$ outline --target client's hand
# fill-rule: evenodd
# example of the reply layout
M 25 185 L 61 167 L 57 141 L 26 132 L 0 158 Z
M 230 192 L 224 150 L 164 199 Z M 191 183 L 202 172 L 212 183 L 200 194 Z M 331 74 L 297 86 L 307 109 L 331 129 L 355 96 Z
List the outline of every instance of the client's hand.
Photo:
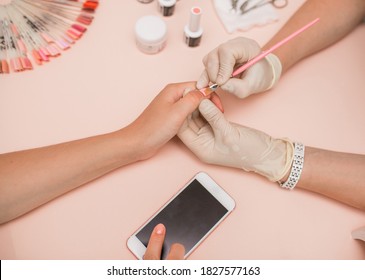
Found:
M 133 136 L 135 142 L 139 148 L 138 152 L 139 154 L 138 159 L 147 159 L 153 155 L 166 143 L 173 137 L 174 137 L 189 114 L 196 110 L 201 100 L 205 98 L 212 98 L 212 99 L 216 105 L 221 106 L 219 97 L 215 93 L 208 97 L 204 96 L 200 91 L 196 90 L 190 91 L 186 94 L 186 89 L 195 89 L 195 82 L 184 82 L 186 83 L 169 84 L 157 95 L 137 119 L 127 127 L 128 133 Z
M 158 149 L 159 149 L 173 137 L 174 137 L 182 124 L 185 118 L 197 108 L 200 102 L 205 97 L 198 91 L 191 91 L 190 93 L 183 97 L 184 90 L 187 88 L 196 88 L 193 82 L 187 82 L 186 83 L 170 84 L 165 87 L 152 101 L 148 106 L 136 120 L 128 126 L 131 134 L 139 144 L 140 148 L 140 156 L 142 160 L 150 157 L 156 153 Z
M 164 240 L 166 232 L 166 229 L 163 224 L 158 224 L 154 229 L 152 233 L 148 244 L 147 249 L 143 258 L 145 260 L 160 260 L 161 258 L 161 253 Z M 182 260 L 184 259 L 185 249 L 183 245 L 176 243 L 174 244 L 173 244 L 169 253 L 167 257 L 167 260 Z
M 237 168 L 241 168 L 247 171 L 252 171 L 262 175 L 273 181 L 277 181 L 283 178 L 288 172 L 291 166 L 293 155 L 293 146 L 291 142 L 284 139 L 275 139 L 262 132 L 227 121 L 221 111 L 209 100 L 203 100 L 200 104 L 199 109 L 200 113 L 196 111 L 191 115 L 186 120 L 178 133 L 179 137 L 186 146 L 199 158 L 203 161 L 208 163 Z M 204 118 L 199 115 L 201 114 Z

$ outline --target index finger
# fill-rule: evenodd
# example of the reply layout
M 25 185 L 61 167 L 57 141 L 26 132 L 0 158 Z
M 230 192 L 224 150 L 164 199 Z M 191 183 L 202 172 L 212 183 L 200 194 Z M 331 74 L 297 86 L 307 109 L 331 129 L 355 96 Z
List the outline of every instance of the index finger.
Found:
M 165 236 L 166 230 L 164 225 L 162 224 L 158 224 L 154 229 L 150 237 L 146 251 L 143 258 L 145 260 L 160 260 L 161 258 L 161 253 Z
M 196 82 L 181 82 L 183 83 L 178 83 L 168 84 L 165 88 L 164 90 L 168 96 L 169 96 L 171 101 L 176 102 L 183 97 L 185 89 L 189 88 L 194 89 L 195 89 L 195 86 Z

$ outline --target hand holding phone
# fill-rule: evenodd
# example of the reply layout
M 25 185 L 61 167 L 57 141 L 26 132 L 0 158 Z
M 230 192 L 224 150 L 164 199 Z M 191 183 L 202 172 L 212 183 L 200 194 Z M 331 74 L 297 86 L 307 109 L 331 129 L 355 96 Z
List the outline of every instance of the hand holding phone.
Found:
M 127 243 L 128 247 L 137 258 L 142 259 L 146 251 L 148 243 L 151 233 L 158 224 L 163 224 L 166 229 L 165 238 L 162 250 L 162 259 L 166 259 L 168 253 L 171 247 L 175 243 L 181 243 L 185 248 L 186 252 L 184 256 L 186 258 L 232 211 L 235 207 L 235 203 L 233 199 L 205 173 L 201 172 L 189 181 L 184 187 L 135 233 L 129 238 Z

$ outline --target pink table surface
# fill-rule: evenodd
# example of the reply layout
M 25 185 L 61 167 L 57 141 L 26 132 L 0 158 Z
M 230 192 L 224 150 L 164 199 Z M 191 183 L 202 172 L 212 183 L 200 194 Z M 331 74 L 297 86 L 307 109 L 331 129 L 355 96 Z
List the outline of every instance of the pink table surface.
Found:
M 286 191 L 258 176 L 233 169 L 207 165 L 201 162 L 177 139 L 173 139 L 154 158 L 125 167 L 81 187 L 11 222 L 0 226 L 0 259 L 135 259 L 126 246 L 126 239 L 196 173 L 205 170 L 236 200 L 236 209 L 188 259 L 365 259 L 365 245 L 351 238 L 351 231 L 365 225 L 365 213 L 319 195 L 300 190 Z M 155 4 L 142 4 L 136 1 L 115 1 L 102 1 L 94 22 L 81 40 L 59 58 L 33 71 L 0 76 L 0 153 L 48 145 L 116 130 L 132 122 L 167 83 L 198 79 L 203 67 L 201 61 L 205 54 L 222 42 L 238 36 L 251 37 L 263 45 L 286 21 L 304 1 L 289 1 L 289 6 L 279 12 L 280 20 L 267 26 L 252 29 L 248 32 L 226 33 L 215 13 L 211 1 L 179 0 L 173 17 L 165 18 L 169 33 L 167 47 L 158 55 L 145 55 L 136 49 L 133 32 L 134 24 L 139 17 L 149 14 L 158 14 Z M 342 41 L 296 65 L 283 77 L 276 88 L 267 93 L 240 100 L 225 94 L 221 95 L 228 119 L 266 132 L 277 137 L 288 137 L 312 146 L 353 153 L 365 153 L 365 93 L 365 25 L 363 24 Z M 201 45 L 196 48 L 188 48 L 182 41 L 182 30 L 188 19 L 189 10 L 195 4 L 204 9 L 202 24 L 205 30 Z

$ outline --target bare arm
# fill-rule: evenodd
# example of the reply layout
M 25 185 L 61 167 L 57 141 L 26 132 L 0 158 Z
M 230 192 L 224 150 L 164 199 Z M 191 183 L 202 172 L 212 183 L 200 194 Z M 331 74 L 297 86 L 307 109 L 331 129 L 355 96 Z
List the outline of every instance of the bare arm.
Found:
M 128 164 L 151 157 L 157 150 L 174 136 L 187 116 L 195 110 L 203 97 L 200 92 L 194 91 L 182 97 L 185 87 L 193 88 L 195 83 L 182 83 L 167 86 L 151 103 L 141 115 L 130 125 L 118 131 L 106 134 L 56 145 L 23 151 L 9 153 L 0 155 L 0 224 L 7 222 L 55 198 L 111 171 Z
M 204 162 L 241 169 L 259 174 L 274 182 L 279 181 L 286 182 L 291 169 L 293 157 L 293 145 L 286 139 L 276 139 L 263 132 L 228 121 L 215 105 L 204 99 L 199 106 L 200 115 L 193 115 L 181 128 L 178 135 L 185 145 Z M 303 170 L 297 187 L 321 194 L 354 207 L 365 210 L 365 155 L 335 152 L 306 146 Z
M 282 46 L 274 52 L 279 58 L 282 64 L 284 72 L 300 60 L 317 52 L 325 48 L 338 41 L 352 31 L 365 17 L 365 0 L 359 0 L 343 1 L 341 0 L 308 0 L 303 5 L 289 20 L 284 26 L 266 45 L 263 49 L 266 49 L 290 34 L 315 18 L 320 17 L 320 22 L 290 42 Z M 297 187 L 319 193 L 352 206 L 365 210 L 365 156 L 353 154 L 336 152 L 315 148 L 307 147 L 303 172 Z
M 135 144 L 127 129 L 123 129 L 117 132 L 51 146 L 5 154 L 0 155 L 0 223 L 3 223 L 27 212 L 79 186 L 119 167 L 136 161 L 140 158 L 136 153 Z
M 262 49 L 268 48 L 317 17 L 320 17 L 320 22 L 290 42 L 277 49 L 274 54 L 279 57 L 283 67 L 283 73 L 300 60 L 317 52 L 325 48 L 338 41 L 353 30 L 361 21 L 365 16 L 365 0 L 353 0 L 349 1 L 337 0 L 308 0 L 303 5 L 289 20 L 284 26 Z
M 349 205 L 365 210 L 365 156 L 363 155 L 336 152 L 310 147 L 306 147 L 304 166 L 301 177 L 297 185 L 297 187 L 321 194 Z

